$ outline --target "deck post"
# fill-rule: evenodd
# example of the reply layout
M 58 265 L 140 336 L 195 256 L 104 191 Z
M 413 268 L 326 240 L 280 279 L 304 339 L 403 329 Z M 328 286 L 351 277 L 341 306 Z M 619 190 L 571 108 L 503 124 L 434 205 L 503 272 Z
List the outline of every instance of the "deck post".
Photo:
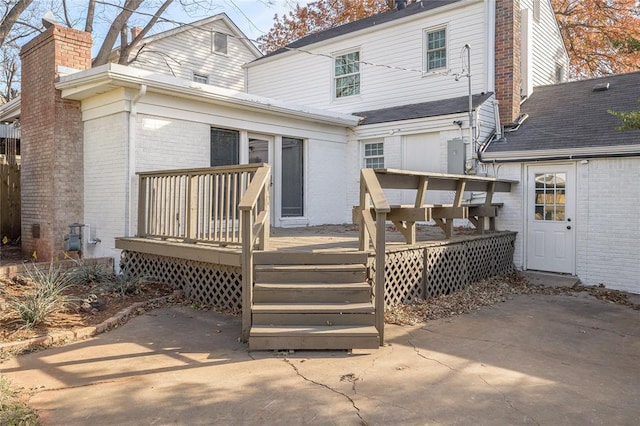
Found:
M 386 237 L 385 233 L 386 229 L 386 212 L 380 212 L 376 214 L 376 237 L 375 260 L 376 269 L 375 276 L 375 317 L 376 328 L 379 334 L 379 343 L 381 347 L 384 343 L 384 332 L 385 288 L 385 270 L 386 256 L 385 241 Z
M 146 199 L 147 195 L 147 177 L 140 175 L 138 181 L 139 181 L 138 194 L 137 229 L 135 235 L 139 237 L 146 236 L 148 232 L 147 227 L 147 207 L 146 209 L 147 201 Z
M 248 341 L 252 323 L 252 313 L 253 257 L 253 229 L 252 218 L 253 212 L 250 210 L 241 210 L 242 221 L 243 225 L 242 244 L 242 337 L 243 341 Z

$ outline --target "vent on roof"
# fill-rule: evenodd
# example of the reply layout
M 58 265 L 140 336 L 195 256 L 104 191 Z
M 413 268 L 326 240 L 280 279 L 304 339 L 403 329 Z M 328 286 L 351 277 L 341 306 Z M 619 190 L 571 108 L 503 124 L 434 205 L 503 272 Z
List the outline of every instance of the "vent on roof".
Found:
M 606 83 L 600 83 L 595 85 L 592 90 L 594 92 L 607 91 L 609 88 L 610 84 L 608 82 Z

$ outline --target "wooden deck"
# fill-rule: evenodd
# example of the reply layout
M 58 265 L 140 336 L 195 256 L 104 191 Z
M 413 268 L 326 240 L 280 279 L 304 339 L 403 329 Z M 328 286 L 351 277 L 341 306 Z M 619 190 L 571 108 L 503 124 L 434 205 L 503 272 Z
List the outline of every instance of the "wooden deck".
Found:
M 334 225 L 289 229 L 270 229 L 270 168 L 267 164 L 215 168 L 140 173 L 137 238 L 116 238 L 116 247 L 123 250 L 121 262 L 124 271 L 181 285 L 188 297 L 207 303 L 242 309 L 242 335 L 252 349 L 369 348 L 384 343 L 384 310 L 387 305 L 407 302 L 430 295 L 455 291 L 470 282 L 511 267 L 514 235 L 483 235 L 487 219 L 493 232 L 499 206 L 492 203 L 493 192 L 508 192 L 513 182 L 494 178 L 388 169 L 361 169 L 359 205 L 353 208 L 353 225 Z M 414 205 L 389 206 L 384 189 L 415 190 Z M 452 204 L 425 204 L 427 191 L 455 191 Z M 464 203 L 465 191 L 484 192 L 484 201 L 478 204 Z M 475 229 L 454 229 L 454 219 L 468 219 Z M 344 326 L 327 334 L 326 325 Z M 418 226 L 432 220 L 437 226 Z M 362 304 L 354 303 L 355 299 L 367 299 Z
M 269 251 L 284 252 L 354 252 L 359 250 L 359 238 L 357 225 L 325 225 L 300 228 L 271 228 Z M 233 266 L 241 266 L 242 248 L 237 246 L 222 247 L 204 243 L 186 243 L 169 239 L 147 238 L 136 238 L 120 238 L 116 240 L 116 248 L 162 256 Z M 436 246 L 448 243 L 477 239 L 478 235 L 473 228 L 457 228 L 449 240 L 440 228 L 434 225 L 423 225 L 416 228 L 416 244 L 407 246 L 403 235 L 392 226 L 388 226 L 386 236 L 387 240 L 386 247 L 387 252 L 416 247 Z M 374 255 L 374 250 L 369 248 L 370 257 Z

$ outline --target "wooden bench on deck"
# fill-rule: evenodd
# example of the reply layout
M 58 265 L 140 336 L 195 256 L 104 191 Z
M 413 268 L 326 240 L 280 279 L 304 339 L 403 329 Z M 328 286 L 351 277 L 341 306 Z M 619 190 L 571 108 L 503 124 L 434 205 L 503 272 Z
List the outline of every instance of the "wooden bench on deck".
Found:
M 445 232 L 446 238 L 451 238 L 454 219 L 468 219 L 479 233 L 483 233 L 485 229 L 485 218 L 489 219 L 491 230 L 495 230 L 495 218 L 502 203 L 493 203 L 492 199 L 495 192 L 510 192 L 512 183 L 516 181 L 486 177 L 420 172 L 391 169 L 375 169 L 373 171 L 382 189 L 416 189 L 415 203 L 411 205 L 391 205 L 385 219 L 392 222 L 403 235 L 408 244 L 415 244 L 416 240 L 415 223 L 423 221 L 433 221 Z M 425 204 L 427 190 L 434 190 L 455 192 L 453 203 L 449 204 Z M 465 191 L 482 192 L 486 193 L 484 203 L 463 203 L 463 197 Z M 358 222 L 358 218 L 362 217 L 361 207 L 355 206 L 353 213 L 354 222 Z M 370 206 L 371 216 L 376 214 Z

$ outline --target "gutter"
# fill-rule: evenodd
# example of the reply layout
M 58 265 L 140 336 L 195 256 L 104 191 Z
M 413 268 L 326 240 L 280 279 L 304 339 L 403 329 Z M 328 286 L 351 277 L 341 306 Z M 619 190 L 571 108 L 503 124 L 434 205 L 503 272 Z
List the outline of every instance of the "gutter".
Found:
M 487 159 L 482 157 L 486 149 L 494 141 L 495 133 L 490 136 L 483 149 L 478 150 L 477 155 L 480 162 L 488 164 L 500 163 L 533 162 L 557 160 L 574 160 L 618 157 L 636 157 L 640 156 L 640 145 L 635 145 L 611 147 L 594 147 L 578 148 L 571 151 L 563 150 L 540 150 L 527 152 L 525 151 L 516 151 L 510 155 L 507 153 L 494 153 L 498 156 Z

